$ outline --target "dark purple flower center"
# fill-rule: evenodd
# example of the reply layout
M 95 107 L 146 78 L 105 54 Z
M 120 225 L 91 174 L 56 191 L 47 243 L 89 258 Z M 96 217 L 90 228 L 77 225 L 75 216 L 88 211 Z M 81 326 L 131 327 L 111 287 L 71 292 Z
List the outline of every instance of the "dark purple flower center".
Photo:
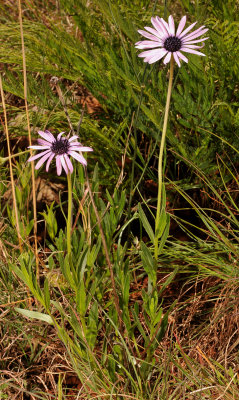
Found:
M 51 147 L 51 151 L 55 153 L 57 155 L 67 154 L 67 153 L 69 149 L 70 145 L 69 141 L 65 138 L 60 138 L 58 141 L 56 138 L 55 142 L 52 143 Z
M 164 47 L 167 51 L 171 52 L 175 52 L 179 50 L 182 46 L 182 42 L 181 39 L 175 36 L 169 36 L 164 42 Z

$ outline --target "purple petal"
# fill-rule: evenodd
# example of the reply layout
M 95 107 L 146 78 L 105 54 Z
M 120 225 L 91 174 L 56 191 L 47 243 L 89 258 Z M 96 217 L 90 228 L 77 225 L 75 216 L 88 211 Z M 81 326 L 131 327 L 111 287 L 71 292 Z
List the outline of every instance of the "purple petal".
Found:
M 50 150 L 46 150 L 46 151 L 39 153 L 29 158 L 28 161 L 29 162 L 33 161 L 43 156 L 48 153 L 51 154 L 51 151 Z
M 170 61 L 172 54 L 173 53 L 169 52 L 168 53 L 164 59 L 163 63 L 164 61 L 164 64 L 166 64 Z
M 158 34 L 161 38 L 165 35 L 165 30 L 161 23 L 159 23 L 157 19 L 152 17 L 151 20 L 152 25 L 154 26 Z
M 170 34 L 170 31 L 168 23 L 162 18 L 160 18 L 160 20 L 164 26 L 166 30 L 168 35 Z
M 182 40 L 183 45 L 186 44 L 192 44 L 202 42 L 210 38 L 208 37 L 206 37 L 204 38 L 190 41 L 186 40 L 184 40 L 186 41 Z
M 202 46 L 187 44 L 183 44 L 182 48 L 183 47 L 190 49 L 199 49 L 203 47 L 204 47 L 204 45 Z
M 67 166 L 63 155 L 60 156 L 61 164 L 63 167 L 66 173 L 67 175 L 69 171 L 68 172 L 68 167 Z
M 49 142 L 40 138 L 38 139 L 37 140 L 38 144 L 42 145 L 46 145 L 50 147 L 51 145 Z
M 198 29 L 190 34 L 185 36 L 183 40 L 186 41 L 194 39 L 202 35 L 208 31 L 208 28 L 202 29 L 202 27 Z
M 140 57 L 146 57 L 151 55 L 151 53 L 153 57 L 154 56 L 156 51 L 157 50 L 148 50 L 143 52 L 137 55 Z
M 58 177 L 60 174 L 61 176 L 62 168 L 61 160 L 59 155 L 56 156 L 56 161 L 57 173 Z
M 75 145 L 79 146 L 83 146 L 82 145 L 80 142 L 76 141 L 75 141 L 71 143 L 70 142 L 70 146 L 75 146 Z
M 57 135 L 57 139 L 58 141 L 65 132 L 62 132 Z
M 54 136 L 48 131 L 44 132 L 42 131 L 38 131 L 38 133 L 42 138 L 51 143 L 53 143 L 55 140 Z
M 80 138 L 76 135 L 72 136 L 69 140 L 68 138 L 68 141 L 71 142 L 76 139 L 78 139 Z
M 184 47 L 180 49 L 182 51 L 198 55 L 204 56 L 206 55 L 202 53 L 195 50 Z
M 178 27 L 176 34 L 177 37 L 180 35 L 186 23 L 186 16 L 183 16 L 182 19 L 181 19 L 179 24 Z
M 180 58 L 187 63 L 188 63 L 188 59 L 179 51 L 177 51 L 177 54 L 179 58 Z
M 162 32 L 164 33 L 164 38 L 165 36 L 168 37 L 169 33 L 168 35 L 168 31 L 164 24 L 162 22 L 160 17 L 159 19 L 158 15 L 155 19 L 157 23 L 158 23 L 160 27 Z
M 84 146 L 80 145 L 73 146 L 71 144 L 68 150 L 68 152 L 71 151 L 81 151 L 81 148 Z M 93 149 L 91 150 L 86 150 L 89 151 L 93 151 Z
M 153 50 L 148 50 L 143 52 L 138 55 L 140 57 L 151 57 L 151 56 L 153 57 L 159 54 L 157 53 L 160 52 L 165 49 L 155 49 Z
M 181 66 L 177 53 L 177 52 L 173 52 L 173 55 L 174 59 L 178 65 L 180 68 Z
M 142 30 L 138 30 L 139 33 L 146 38 L 154 41 L 157 41 L 159 38 L 154 35 L 151 34 L 147 32 Z
M 35 167 L 35 169 L 39 169 L 43 164 L 51 155 L 51 153 L 47 153 L 49 154 L 45 154 L 38 162 Z
M 157 36 L 155 37 L 161 39 L 162 36 L 161 35 L 158 31 L 150 27 L 145 27 L 146 31 L 147 30 L 155 36 Z
M 154 48 L 161 46 L 162 46 L 162 42 L 148 41 L 140 41 L 135 44 L 135 47 L 139 49 Z
M 48 172 L 50 164 L 55 155 L 53 152 L 48 159 L 47 163 L 46 164 L 46 171 Z
M 175 27 L 174 20 L 171 14 L 168 19 L 169 31 L 172 36 L 175 36 Z
M 68 168 L 71 173 L 73 172 L 73 166 L 69 157 L 65 154 L 64 157 Z
M 93 149 L 89 147 L 79 146 L 70 146 L 70 151 L 77 151 L 75 150 L 79 151 L 84 152 L 90 151 L 93 151 Z
M 51 147 L 51 145 L 50 144 L 46 145 L 42 146 L 44 145 L 37 145 L 29 146 L 28 148 L 34 149 L 35 150 L 39 150 L 50 149 Z
M 82 164 L 85 165 L 87 165 L 87 163 L 84 157 L 73 151 L 70 151 L 69 154 Z
M 188 32 L 196 25 L 197 21 L 192 24 L 187 28 L 180 34 L 178 36 L 180 39 L 185 36 L 187 32 Z
M 153 56 L 151 56 L 147 57 L 144 61 L 149 63 L 150 64 L 151 64 L 159 60 L 164 57 L 164 56 L 167 52 L 167 50 L 163 49 L 161 51 L 157 51 L 159 52 Z

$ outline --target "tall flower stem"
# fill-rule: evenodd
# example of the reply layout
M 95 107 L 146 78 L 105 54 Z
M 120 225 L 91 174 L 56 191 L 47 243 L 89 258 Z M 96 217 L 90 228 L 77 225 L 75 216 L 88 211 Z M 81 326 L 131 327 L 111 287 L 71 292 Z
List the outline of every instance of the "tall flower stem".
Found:
M 72 187 L 71 174 L 69 171 L 67 175 L 68 189 L 68 207 L 67 226 L 67 251 L 69 259 L 71 258 L 71 235 L 72 217 Z
M 172 90 L 173 77 L 174 65 L 174 59 L 171 55 L 170 67 L 170 71 L 168 88 L 167 97 L 165 111 L 163 127 L 160 149 L 158 163 L 158 189 L 157 208 L 155 224 L 155 233 L 154 250 L 154 254 L 157 262 L 158 254 L 159 231 L 159 226 L 161 210 L 162 202 L 163 175 L 163 157 L 167 127 L 170 102 Z

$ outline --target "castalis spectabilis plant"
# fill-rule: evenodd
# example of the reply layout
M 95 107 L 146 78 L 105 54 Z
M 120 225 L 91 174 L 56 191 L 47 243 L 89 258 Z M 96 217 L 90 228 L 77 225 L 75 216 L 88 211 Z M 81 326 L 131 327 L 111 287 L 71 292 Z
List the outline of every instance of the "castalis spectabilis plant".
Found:
M 190 33 L 196 22 L 193 23 L 184 30 L 186 22 L 186 16 L 183 16 L 178 25 L 177 31 L 175 31 L 175 26 L 173 17 L 170 15 L 168 19 L 168 23 L 162 18 L 152 16 L 151 21 L 154 28 L 149 27 L 145 27 L 146 31 L 142 30 L 137 31 L 148 40 L 140 41 L 135 44 L 136 48 L 141 49 L 150 49 L 139 54 L 139 57 L 143 57 L 145 62 L 151 64 L 165 57 L 163 63 L 168 64 L 172 56 L 180 68 L 180 59 L 187 63 L 189 61 L 182 52 L 190 53 L 202 56 L 206 55 L 197 50 L 204 46 L 204 41 L 209 37 L 197 39 L 209 30 L 203 26 Z M 196 45 L 195 43 L 201 43 L 200 45 Z
M 89 147 L 84 147 L 81 143 L 77 141 L 78 137 L 75 135 L 70 138 L 63 137 L 64 131 L 58 134 L 57 138 L 54 137 L 51 132 L 47 131 L 38 131 L 38 133 L 42 138 L 38 139 L 38 145 L 29 146 L 29 148 L 36 150 L 43 150 L 42 152 L 35 155 L 29 158 L 28 161 L 33 161 L 40 158 L 35 167 L 35 169 L 39 169 L 46 161 L 46 171 L 48 172 L 50 164 L 55 156 L 56 162 L 57 175 L 61 175 L 62 171 L 62 166 L 64 170 L 65 170 L 66 174 L 73 172 L 73 166 L 69 156 L 71 156 L 84 165 L 87 165 L 87 162 L 84 157 L 77 152 L 84 152 L 93 151 L 93 149 Z
M 186 16 L 182 17 L 176 31 L 173 17 L 170 15 L 167 22 L 162 18 L 157 17 L 152 17 L 151 20 L 153 27 L 145 27 L 146 30 L 139 30 L 138 32 L 147 39 L 136 43 L 136 48 L 141 49 L 148 49 L 139 54 L 139 57 L 143 57 L 145 62 L 152 64 L 163 58 L 164 65 L 170 62 L 168 90 L 165 108 L 163 125 L 158 161 L 158 188 L 157 207 L 155 221 L 154 251 L 155 259 L 157 262 L 159 251 L 159 240 L 162 233 L 160 229 L 161 222 L 161 215 L 164 219 L 166 215 L 165 210 L 162 205 L 165 187 L 163 180 L 164 169 L 163 168 L 163 158 L 169 111 L 173 80 L 174 65 L 175 61 L 180 68 L 181 64 L 181 59 L 187 63 L 189 61 L 182 52 L 195 54 L 201 56 L 206 55 L 197 50 L 204 46 L 204 41 L 209 38 L 199 38 L 209 30 L 203 26 L 191 32 L 192 28 L 195 26 L 196 22 L 193 23 L 185 29 L 184 29 L 186 22 Z

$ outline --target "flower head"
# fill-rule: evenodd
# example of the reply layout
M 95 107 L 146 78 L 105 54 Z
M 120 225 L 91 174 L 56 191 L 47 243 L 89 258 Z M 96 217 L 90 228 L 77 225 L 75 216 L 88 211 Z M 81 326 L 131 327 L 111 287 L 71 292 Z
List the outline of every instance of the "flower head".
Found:
M 165 56 L 163 63 L 167 64 L 173 55 L 175 61 L 180 68 L 180 59 L 188 63 L 188 59 L 181 52 L 191 53 L 203 56 L 206 55 L 196 50 L 204 46 L 203 40 L 204 42 L 208 37 L 195 40 L 197 38 L 201 36 L 209 30 L 203 26 L 190 33 L 188 32 L 196 25 L 196 21 L 184 30 L 186 22 L 186 15 L 180 20 L 176 33 L 175 30 L 174 18 L 170 15 L 168 19 L 168 24 L 163 18 L 155 17 L 150 19 L 154 28 L 149 27 L 145 27 L 146 31 L 142 30 L 137 31 L 148 40 L 136 42 L 135 46 L 139 49 L 150 49 L 139 54 L 139 57 L 144 57 L 144 62 L 151 64 L 159 60 Z M 199 43 L 201 41 L 201 45 L 195 45 L 195 43 Z
M 73 166 L 69 157 L 71 156 L 84 165 L 88 165 L 85 159 L 82 155 L 77 153 L 78 152 L 93 151 L 93 149 L 89 147 L 85 147 L 81 145 L 81 143 L 77 141 L 78 137 L 75 135 L 70 138 L 62 137 L 65 132 L 61 132 L 56 138 L 48 131 L 38 131 L 38 134 L 44 139 L 38 139 L 38 145 L 28 146 L 35 150 L 43 150 L 42 152 L 35 155 L 29 158 L 28 161 L 30 162 L 40 158 L 35 167 L 37 170 L 41 167 L 46 160 L 46 171 L 49 171 L 49 166 L 54 157 L 56 158 L 57 175 L 61 175 L 62 170 L 62 166 L 66 174 L 73 172 Z

